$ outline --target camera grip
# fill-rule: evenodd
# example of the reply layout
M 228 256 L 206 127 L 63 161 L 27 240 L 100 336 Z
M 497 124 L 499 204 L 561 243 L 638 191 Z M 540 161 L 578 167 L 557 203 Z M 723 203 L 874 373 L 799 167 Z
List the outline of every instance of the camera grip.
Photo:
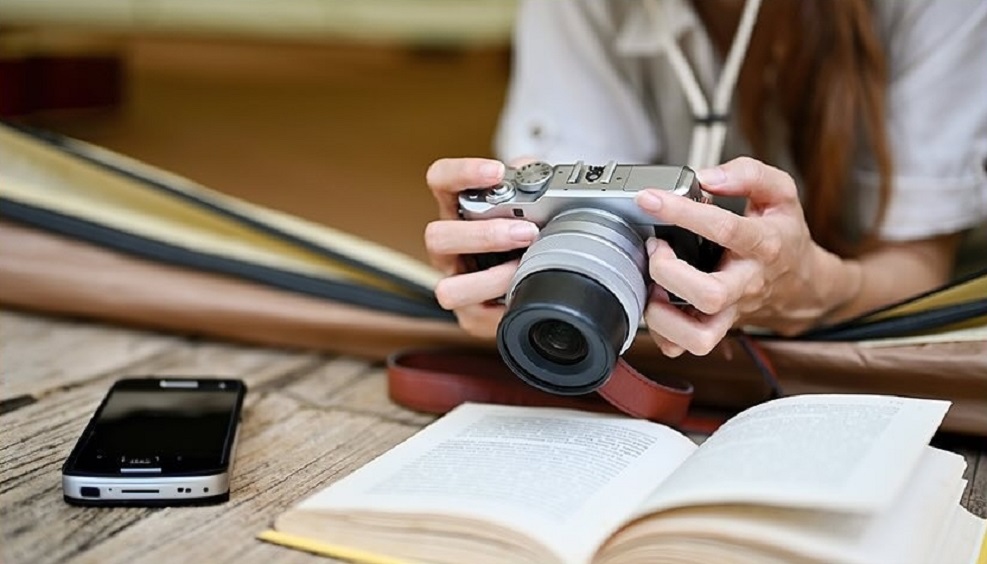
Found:
M 677 257 L 687 262 L 702 272 L 708 273 L 714 271 L 719 265 L 723 252 L 723 247 L 716 243 L 676 226 L 655 226 L 655 236 L 668 242 Z M 675 294 L 669 293 L 669 302 L 673 305 L 682 307 L 691 305 Z
M 715 271 L 722 257 L 723 249 L 719 244 L 704 238 L 680 227 L 668 225 L 658 225 L 654 227 L 655 237 L 667 241 L 678 258 L 685 261 L 699 270 L 707 273 Z
M 485 270 L 510 261 L 520 259 L 527 249 L 523 248 L 509 251 L 471 254 L 462 256 L 462 262 L 467 272 L 475 272 Z

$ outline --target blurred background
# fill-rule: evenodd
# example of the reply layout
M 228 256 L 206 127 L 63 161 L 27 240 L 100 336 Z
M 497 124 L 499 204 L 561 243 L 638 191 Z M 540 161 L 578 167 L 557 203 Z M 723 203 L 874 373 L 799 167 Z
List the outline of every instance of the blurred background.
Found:
M 421 232 L 436 211 L 423 179 L 429 163 L 442 156 L 488 156 L 510 69 L 510 38 L 515 6 L 510 0 L 280 0 L 276 2 L 257 0 L 0 0 L 0 118 L 45 128 L 112 149 L 218 190 L 368 238 L 424 260 Z

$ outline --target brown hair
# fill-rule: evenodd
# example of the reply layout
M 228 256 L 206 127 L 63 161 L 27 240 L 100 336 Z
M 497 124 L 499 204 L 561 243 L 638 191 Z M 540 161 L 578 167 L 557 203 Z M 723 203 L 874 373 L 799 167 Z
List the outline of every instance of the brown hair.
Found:
M 874 229 L 882 223 L 889 197 L 892 160 L 885 125 L 885 99 L 887 80 L 886 56 L 878 35 L 873 6 L 869 0 L 764 0 L 737 85 L 740 126 L 751 143 L 756 156 L 764 156 L 768 145 L 766 117 L 772 109 L 787 123 L 786 142 L 805 187 L 804 204 L 807 222 L 816 242 L 840 254 L 857 254 L 876 240 L 873 231 L 857 241 L 849 240 L 843 221 L 843 201 L 859 135 L 863 132 L 879 176 L 879 206 Z M 739 17 L 740 4 L 694 0 L 696 9 L 721 53 L 728 48 Z

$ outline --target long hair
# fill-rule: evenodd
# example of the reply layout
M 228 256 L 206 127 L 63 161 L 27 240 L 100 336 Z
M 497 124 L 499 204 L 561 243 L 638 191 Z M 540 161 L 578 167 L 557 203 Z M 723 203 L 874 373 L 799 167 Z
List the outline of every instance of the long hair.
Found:
M 887 77 L 886 55 L 878 35 L 873 6 L 869 0 L 764 0 L 738 81 L 739 124 L 757 156 L 764 156 L 768 145 L 766 117 L 772 110 L 787 124 L 785 141 L 805 186 L 803 203 L 808 224 L 815 240 L 826 248 L 844 255 L 858 254 L 876 241 L 875 231 L 883 221 L 891 188 L 892 160 L 885 124 Z M 845 193 L 850 181 L 850 171 L 861 135 L 871 154 L 879 176 L 878 210 L 873 229 L 858 240 L 851 240 L 843 222 Z M 717 15 L 718 2 L 693 1 L 718 49 L 728 49 L 736 19 Z

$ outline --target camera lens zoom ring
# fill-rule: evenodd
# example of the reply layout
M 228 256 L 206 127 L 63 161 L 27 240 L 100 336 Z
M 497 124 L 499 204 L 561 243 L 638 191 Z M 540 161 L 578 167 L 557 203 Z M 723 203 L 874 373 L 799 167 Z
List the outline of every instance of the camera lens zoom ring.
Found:
M 646 298 L 646 284 L 639 265 L 618 245 L 601 238 L 580 233 L 566 232 L 539 239 L 525 254 L 508 292 L 508 302 L 520 281 L 534 273 L 550 270 L 568 271 L 580 274 L 597 282 L 614 294 L 623 307 L 629 327 L 638 327 L 642 315 Z M 629 331 L 621 352 L 629 347 L 634 337 L 633 331 Z

